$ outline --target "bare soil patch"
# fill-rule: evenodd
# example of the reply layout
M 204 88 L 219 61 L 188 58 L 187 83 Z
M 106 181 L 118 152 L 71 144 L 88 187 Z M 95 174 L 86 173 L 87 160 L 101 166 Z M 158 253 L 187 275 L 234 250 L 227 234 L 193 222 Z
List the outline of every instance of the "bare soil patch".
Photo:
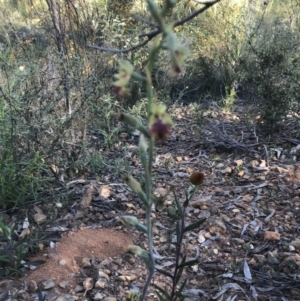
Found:
M 71 286 L 75 286 L 77 281 L 74 277 L 80 273 L 80 266 L 84 258 L 103 260 L 109 257 L 114 257 L 123 254 L 126 246 L 133 243 L 133 236 L 122 231 L 107 229 L 84 229 L 68 233 L 56 244 L 56 248 L 48 248 L 43 251 L 32 259 L 33 260 L 43 259 L 47 258 L 45 264 L 39 266 L 36 270 L 30 272 L 22 278 L 27 281 L 33 280 L 38 282 L 52 278 L 57 284 L 62 281 L 68 281 Z M 58 263 L 63 260 L 65 262 L 64 266 Z

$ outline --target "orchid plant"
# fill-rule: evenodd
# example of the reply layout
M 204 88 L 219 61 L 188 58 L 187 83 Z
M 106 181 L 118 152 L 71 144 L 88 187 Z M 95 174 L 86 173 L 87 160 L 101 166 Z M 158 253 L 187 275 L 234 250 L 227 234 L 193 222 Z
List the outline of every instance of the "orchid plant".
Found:
M 123 216 L 120 221 L 123 225 L 134 227 L 147 235 L 148 244 L 148 251 L 136 245 L 131 245 L 127 247 L 127 251 L 141 257 L 144 261 L 148 270 L 148 275 L 143 290 L 139 296 L 139 300 L 145 300 L 146 294 L 155 270 L 155 262 L 153 246 L 153 239 L 151 211 L 153 207 L 152 192 L 152 168 L 154 148 L 155 141 L 163 142 L 170 136 L 173 125 L 174 125 L 165 105 L 158 103 L 154 95 L 151 77 L 154 61 L 160 50 L 169 51 L 172 64 L 172 69 L 171 76 L 176 76 L 182 72 L 184 62 L 189 54 L 189 50 L 184 45 L 180 44 L 173 30 L 174 25 L 165 23 L 165 17 L 168 11 L 176 4 L 177 0 L 166 0 L 164 8 L 161 10 L 153 0 L 147 0 L 149 11 L 156 22 L 161 34 L 157 36 L 150 50 L 148 58 L 148 64 L 145 71 L 145 75 L 135 72 L 131 63 L 123 60 L 119 62 L 119 72 L 115 76 L 116 80 L 114 84 L 116 94 L 120 96 L 125 96 L 131 94 L 128 86 L 129 80 L 134 79 L 143 82 L 146 86 L 148 106 L 147 111 L 148 127 L 141 123 L 140 120 L 133 116 L 123 112 L 118 115 L 120 120 L 140 131 L 139 149 L 141 161 L 145 175 L 145 192 L 142 188 L 140 183 L 130 175 L 122 175 L 123 179 L 128 185 L 139 197 L 145 207 L 146 215 L 146 224 L 141 224 L 135 216 Z

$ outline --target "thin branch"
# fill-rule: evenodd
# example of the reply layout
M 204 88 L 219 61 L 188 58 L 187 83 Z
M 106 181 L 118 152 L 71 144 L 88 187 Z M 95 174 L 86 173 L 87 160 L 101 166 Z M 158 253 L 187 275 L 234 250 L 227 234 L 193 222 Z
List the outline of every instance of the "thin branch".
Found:
M 143 42 L 132 47 L 127 49 L 122 49 L 106 48 L 93 45 L 87 45 L 87 47 L 103 51 L 107 52 L 122 53 L 126 53 L 137 49 L 144 46 L 145 45 L 151 40 L 149 39 L 148 39 Z
M 97 46 L 93 45 L 87 45 L 87 47 L 95 49 L 106 52 L 123 53 L 127 53 L 131 51 L 133 51 L 146 45 L 148 42 L 161 33 L 161 29 L 157 29 L 147 33 L 141 34 L 140 33 L 139 38 L 147 37 L 147 39 L 143 42 L 136 45 L 130 48 L 123 49 L 107 48 Z M 197 16 L 202 13 L 215 4 L 221 1 L 222 0 L 214 0 L 214 1 L 203 3 L 204 7 L 196 11 L 188 16 L 184 18 L 179 21 L 175 22 L 174 27 L 182 26 L 182 25 L 191 20 Z
M 221 1 L 222 0 L 217 0 L 205 3 L 204 2 L 204 7 L 196 11 L 190 15 L 186 17 L 181 20 L 174 23 L 174 28 L 182 25 L 196 17 L 200 14 L 202 13 L 215 4 Z M 159 29 L 151 31 L 151 32 L 139 35 L 139 37 L 148 37 L 150 40 L 160 33 L 162 31 Z

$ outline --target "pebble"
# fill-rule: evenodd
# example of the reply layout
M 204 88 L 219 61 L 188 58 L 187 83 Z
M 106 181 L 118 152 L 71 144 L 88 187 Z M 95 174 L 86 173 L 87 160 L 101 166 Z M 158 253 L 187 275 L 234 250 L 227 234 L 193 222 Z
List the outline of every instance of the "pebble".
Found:
M 97 280 L 95 284 L 95 288 L 104 288 L 106 285 L 108 281 L 106 278 L 101 278 Z
M 51 288 L 55 287 L 55 281 L 54 283 L 53 279 L 48 279 L 48 280 L 41 282 L 41 289 L 47 290 Z
M 55 301 L 75 301 L 75 300 L 72 296 L 68 295 L 63 295 L 59 296 L 56 300 L 55 298 Z
M 272 231 L 266 231 L 264 235 L 264 240 L 271 241 L 279 241 L 280 239 L 280 234 L 276 232 Z
M 28 283 L 28 285 L 27 285 L 29 293 L 34 293 L 38 288 L 36 281 L 32 280 L 31 279 Z
M 289 251 L 293 252 L 294 250 L 295 252 L 295 247 L 293 245 L 289 245 Z
M 69 282 L 67 281 L 61 281 L 59 284 L 60 287 L 64 289 L 68 286 Z
M 98 291 L 94 297 L 94 300 L 102 300 L 104 298 L 103 295 L 99 292 Z
M 91 259 L 89 258 L 83 258 L 81 264 L 83 268 L 90 267 L 92 266 L 91 261 Z
M 60 263 L 58 264 L 62 266 L 66 265 L 66 260 L 62 259 L 60 259 L 58 263 Z

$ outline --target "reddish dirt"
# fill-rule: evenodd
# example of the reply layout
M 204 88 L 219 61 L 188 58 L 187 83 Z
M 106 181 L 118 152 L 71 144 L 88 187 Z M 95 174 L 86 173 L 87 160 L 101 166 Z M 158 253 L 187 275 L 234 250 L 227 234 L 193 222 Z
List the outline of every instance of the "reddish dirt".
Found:
M 30 272 L 22 278 L 28 282 L 31 280 L 38 282 L 52 278 L 57 284 L 62 281 L 68 281 L 71 286 L 77 285 L 74 276 L 79 273 L 80 269 L 78 265 L 82 258 L 99 258 L 102 260 L 108 257 L 111 257 L 123 254 L 125 249 L 128 245 L 133 243 L 133 237 L 129 234 L 119 231 L 107 229 L 83 229 L 76 232 L 70 232 L 64 236 L 57 244 L 55 249 L 48 248 L 43 251 L 43 254 L 39 254 L 30 260 L 44 259 L 50 256 L 47 260 L 45 264 L 38 266 L 36 270 Z M 58 261 L 65 260 L 65 265 L 60 265 Z

